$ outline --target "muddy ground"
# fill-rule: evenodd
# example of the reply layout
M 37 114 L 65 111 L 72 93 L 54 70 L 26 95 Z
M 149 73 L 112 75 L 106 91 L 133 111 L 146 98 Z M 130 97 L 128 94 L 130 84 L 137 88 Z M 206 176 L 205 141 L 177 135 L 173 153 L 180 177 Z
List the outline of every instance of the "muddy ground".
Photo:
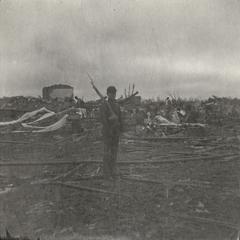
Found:
M 236 123 L 218 127 L 211 126 L 204 130 L 188 129 L 180 136 L 169 138 L 150 138 L 142 139 L 133 135 L 125 134 L 121 140 L 119 156 L 119 165 L 120 176 L 114 181 L 106 181 L 101 178 L 101 163 L 78 162 L 82 160 L 102 160 L 102 146 L 101 139 L 96 134 L 72 135 L 66 131 L 40 135 L 29 133 L 2 134 L 0 142 L 0 160 L 1 164 L 0 175 L 0 231 L 2 235 L 6 227 L 14 235 L 26 235 L 32 239 L 39 237 L 43 239 L 166 239 L 183 240 L 192 239 L 237 239 L 237 235 L 240 229 L 240 178 L 239 145 L 240 127 Z M 29 165 L 25 163 L 33 163 L 52 163 L 52 165 Z M 9 167 L 6 163 L 13 163 Z

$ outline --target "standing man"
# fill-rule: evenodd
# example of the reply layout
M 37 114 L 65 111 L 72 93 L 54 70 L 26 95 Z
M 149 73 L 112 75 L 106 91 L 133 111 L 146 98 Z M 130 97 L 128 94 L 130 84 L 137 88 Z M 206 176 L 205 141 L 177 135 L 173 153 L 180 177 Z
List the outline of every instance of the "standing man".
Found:
M 117 89 L 113 86 L 107 87 L 107 95 L 108 99 L 103 100 L 102 104 L 100 108 L 100 114 L 101 122 L 103 126 L 102 130 L 104 146 L 103 169 L 103 174 L 106 179 L 111 179 L 115 178 L 117 173 L 116 164 L 117 156 L 119 141 L 120 134 L 122 131 L 122 120 L 120 107 L 116 100 L 116 95 Z

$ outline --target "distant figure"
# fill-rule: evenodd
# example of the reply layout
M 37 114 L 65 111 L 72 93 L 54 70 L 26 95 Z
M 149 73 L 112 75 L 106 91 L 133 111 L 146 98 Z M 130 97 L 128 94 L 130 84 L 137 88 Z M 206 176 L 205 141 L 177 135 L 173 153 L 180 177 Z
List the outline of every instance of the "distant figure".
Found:
M 144 125 L 144 120 L 147 116 L 147 115 L 144 110 L 140 110 L 139 108 L 136 108 L 135 117 L 136 121 L 136 125 Z
M 171 118 L 171 114 L 173 106 L 172 108 L 172 102 L 170 98 L 171 97 L 167 97 L 165 100 L 165 116 L 169 121 Z
M 85 102 L 81 99 L 76 96 L 75 96 L 74 100 L 75 98 L 75 107 L 78 108 L 85 108 Z
M 102 104 L 100 108 L 100 117 L 102 125 L 103 126 L 102 131 L 104 146 L 103 169 L 104 179 L 115 179 L 117 172 L 116 165 L 119 142 L 120 133 L 122 132 L 122 120 L 120 107 L 116 100 L 116 89 L 113 85 L 107 88 L 107 94 L 108 98 L 107 100 L 103 100 Z
M 80 117 L 81 119 L 86 118 L 87 118 L 87 112 L 85 106 L 86 108 L 86 105 L 84 101 L 76 96 L 74 98 L 74 105 L 73 105 L 77 110 L 77 112 L 76 112 Z
M 181 108 L 177 108 L 177 111 L 176 112 L 178 117 L 180 121 L 180 123 L 183 123 L 185 119 L 186 113 L 185 111 L 180 109 Z
M 171 101 L 170 97 L 167 97 L 165 100 L 165 104 L 167 105 L 171 105 Z

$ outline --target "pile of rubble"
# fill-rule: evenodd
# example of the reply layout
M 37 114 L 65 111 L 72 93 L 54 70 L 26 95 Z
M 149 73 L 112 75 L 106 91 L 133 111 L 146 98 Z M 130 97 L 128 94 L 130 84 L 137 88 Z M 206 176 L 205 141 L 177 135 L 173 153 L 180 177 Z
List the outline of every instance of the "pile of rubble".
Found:
M 61 111 L 73 105 L 71 99 L 63 101 L 60 101 L 56 99 L 48 100 L 44 100 L 43 98 L 39 97 L 30 97 L 20 96 L 16 96 L 14 97 L 5 97 L 1 99 L 0 100 L 0 108 L 1 110 L 8 109 L 19 111 L 21 110 L 22 111 L 26 112 L 33 111 L 42 107 L 45 107 L 53 111 Z
M 168 97 L 165 101 L 161 100 L 156 101 L 148 100 L 142 102 L 140 106 L 134 107 L 125 114 L 127 121 L 125 122 L 131 122 L 135 127 L 137 133 L 141 135 L 146 134 L 146 135 L 163 136 L 175 133 L 182 133 L 188 129 L 203 129 L 210 125 L 220 126 L 225 123 L 239 120 L 240 116 L 240 99 L 218 98 L 215 96 L 203 101 L 197 100 L 185 100 L 180 98 L 176 99 L 172 99 Z
M 141 101 L 141 96 L 136 96 L 139 92 L 134 92 L 135 86 L 131 89 L 129 88 L 128 95 L 125 90 L 125 98 L 121 98 L 117 100 L 121 106 L 125 125 L 125 131 L 129 131 L 140 136 L 154 136 L 156 137 L 174 134 L 184 134 L 187 129 L 204 129 L 209 124 L 220 125 L 227 121 L 239 120 L 240 116 L 240 99 L 222 98 L 214 96 L 206 100 L 186 99 L 172 97 L 168 97 L 164 100 L 147 100 Z M 72 126 L 72 130 L 81 132 L 85 126 L 88 130 L 92 127 L 88 125 L 96 126 L 99 122 L 99 107 L 101 103 L 105 98 L 96 87 L 93 82 L 91 82 L 94 89 L 100 98 L 98 101 L 81 102 L 81 107 L 78 103 L 79 98 L 73 99 L 67 99 L 60 101 L 56 99 L 46 100 L 40 97 L 25 97 L 21 96 L 4 98 L 0 99 L 0 116 L 1 120 L 0 125 L 1 127 L 9 125 L 15 129 L 22 131 L 30 130 L 40 132 L 48 126 L 53 131 L 60 129 L 68 123 Z M 8 109 L 18 114 L 12 114 L 12 120 L 6 121 L 4 115 Z M 43 108 L 48 111 L 43 114 L 43 116 L 39 116 L 39 110 Z M 30 115 L 36 111 L 38 115 L 25 119 L 25 117 Z

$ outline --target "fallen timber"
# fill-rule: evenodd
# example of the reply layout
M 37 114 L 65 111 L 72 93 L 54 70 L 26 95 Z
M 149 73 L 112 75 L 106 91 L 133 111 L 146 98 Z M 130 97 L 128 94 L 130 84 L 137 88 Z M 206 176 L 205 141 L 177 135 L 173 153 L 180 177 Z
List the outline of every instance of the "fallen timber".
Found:
M 152 142 L 157 141 L 155 142 L 160 141 L 179 141 L 184 140 L 197 141 L 206 142 L 216 140 L 216 137 L 208 138 L 199 138 L 183 137 L 138 137 L 140 138 L 134 137 L 127 137 L 123 138 L 126 140 L 139 141 L 154 141 Z
M 239 225 L 223 221 L 219 220 L 212 219 L 208 218 L 200 217 L 191 216 L 179 214 L 168 213 L 170 214 L 167 214 L 169 217 L 178 218 L 184 219 L 190 221 L 195 221 L 193 220 L 200 222 L 208 224 L 212 223 L 215 224 L 229 228 L 239 231 L 240 228 Z
M 50 144 L 46 143 L 33 142 L 29 141 L 6 141 L 8 140 L 4 141 L 5 140 L 1 141 L 0 140 L 0 144 L 17 144 L 22 145 L 20 144 L 24 145 L 31 144 L 35 144 L 39 146 L 50 146 Z
M 56 185 L 68 188 L 71 188 L 77 190 L 85 191 L 90 192 L 94 192 L 104 194 L 109 194 L 114 195 L 127 197 L 128 198 L 134 200 L 132 197 L 126 194 L 121 193 L 117 192 L 110 191 L 96 188 L 84 186 L 71 184 L 71 183 L 53 182 L 49 181 L 51 182 L 44 182 L 36 183 L 34 184 L 47 185 Z
M 225 155 L 218 155 L 210 156 L 187 158 L 172 159 L 148 161 L 148 160 L 144 161 L 140 160 L 140 161 L 135 160 L 133 161 L 120 161 L 116 163 L 120 165 L 149 164 L 158 164 L 183 162 L 196 161 L 214 161 L 218 163 L 230 161 L 240 160 L 240 155 L 238 154 L 229 154 Z M 52 165 L 78 165 L 83 163 L 90 164 L 100 164 L 103 162 L 100 160 L 80 160 L 78 161 L 55 161 L 35 162 L 28 162 L 30 161 L 22 162 L 11 162 L 3 161 L 5 162 L 0 162 L 0 166 L 2 167 L 7 166 L 5 167 L 16 166 L 31 166 Z
M 139 178 L 126 176 L 121 176 L 122 181 L 123 180 L 135 182 L 148 183 L 157 184 L 161 184 L 169 186 L 189 186 L 196 187 L 211 188 L 212 186 L 213 185 L 203 183 L 185 182 L 170 181 L 162 180 L 155 180 L 143 178 Z
M 191 138 L 187 137 L 144 137 L 136 138 L 132 137 L 130 138 L 124 138 L 127 140 L 145 141 L 151 141 L 155 142 L 162 141 L 177 141 L 188 140 Z
M 186 182 L 182 181 L 160 180 L 156 180 L 144 178 L 134 177 L 129 176 L 125 175 L 124 177 L 124 175 L 119 178 L 123 181 L 125 181 L 138 183 L 153 184 L 157 184 L 162 185 L 168 188 L 171 188 L 176 186 L 191 187 L 202 189 L 215 189 L 220 190 L 222 195 L 229 195 L 233 196 L 238 197 L 240 196 L 238 192 L 232 190 L 232 189 L 225 187 L 224 189 L 223 186 L 215 183 L 210 183 L 190 181 Z

